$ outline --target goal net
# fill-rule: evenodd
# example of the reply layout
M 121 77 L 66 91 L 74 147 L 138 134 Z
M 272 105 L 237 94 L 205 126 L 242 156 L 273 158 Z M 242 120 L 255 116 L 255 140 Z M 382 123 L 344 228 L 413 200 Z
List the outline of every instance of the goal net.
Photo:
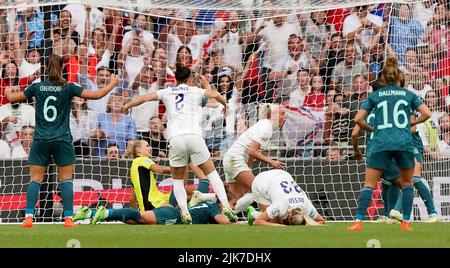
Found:
M 46 79 L 44 67 L 50 54 L 63 56 L 66 79 L 88 90 L 96 90 L 106 85 L 113 73 L 120 76 L 120 85 L 101 100 L 89 101 L 73 98 L 70 126 L 77 158 L 74 177 L 74 198 L 75 210 L 84 204 L 93 207 L 100 205 L 117 208 L 129 205 L 131 186 L 129 175 L 131 160 L 123 158 L 126 150 L 132 140 L 147 140 L 152 147 L 152 157 L 159 164 L 168 165 L 165 106 L 161 103 L 149 102 L 135 108 L 127 115 L 121 113 L 122 105 L 135 97 L 175 85 L 176 66 L 185 66 L 207 78 L 212 86 L 226 98 L 231 113 L 224 118 L 221 106 L 210 99 L 203 109 L 202 129 L 204 138 L 223 179 L 223 168 L 221 159 L 233 142 L 259 119 L 267 117 L 267 104 L 282 105 L 287 114 L 283 128 L 276 127 L 269 146 L 261 149 L 271 157 L 286 163 L 286 168 L 308 194 L 314 205 L 327 220 L 353 220 L 364 179 L 365 162 L 354 160 L 351 136 L 355 124 L 353 118 L 370 93 L 387 57 L 394 54 L 407 77 L 407 88 L 419 96 L 432 109 L 433 117 L 418 128 L 424 144 L 424 159 L 422 177 L 431 190 L 439 217 L 446 222 L 450 219 L 450 51 L 449 6 L 446 1 L 436 0 L 423 1 L 239 0 L 80 0 L 76 1 L 24 0 L 0 0 L 0 222 L 11 223 L 22 221 L 28 183 L 30 179 L 27 161 L 35 125 L 34 102 L 11 105 L 6 98 L 5 89 L 9 87 L 23 91 L 29 85 Z M 35 214 L 39 221 L 57 222 L 61 220 L 61 207 L 56 166 L 50 164 Z M 369 219 L 376 219 L 383 211 L 380 183 L 367 214 Z M 414 220 L 426 220 L 428 216 L 423 200 L 415 196 Z M 170 191 L 170 179 L 157 174 L 161 190 Z M 252 168 L 255 175 L 271 167 L 257 161 Z M 365 132 L 358 136 L 358 144 L 364 154 Z

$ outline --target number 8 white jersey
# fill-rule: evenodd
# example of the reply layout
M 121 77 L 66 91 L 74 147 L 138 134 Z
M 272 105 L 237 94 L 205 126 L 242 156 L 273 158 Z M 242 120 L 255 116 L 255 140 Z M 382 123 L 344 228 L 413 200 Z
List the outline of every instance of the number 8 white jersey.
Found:
M 187 134 L 192 134 L 202 136 L 201 122 L 202 116 L 202 111 L 201 102 L 204 97 L 205 90 L 197 87 L 187 86 L 189 85 L 181 84 L 176 87 L 167 88 L 159 91 L 157 91 L 158 99 L 163 101 L 166 108 L 166 112 L 168 115 L 168 140 L 174 137 Z
M 256 176 L 252 184 L 252 191 L 254 196 L 254 200 L 259 204 L 268 205 L 266 211 L 270 219 L 279 218 L 283 220 L 287 218 L 289 209 L 296 207 L 300 207 L 304 209 L 305 213 L 313 219 L 315 219 L 317 215 L 317 211 L 301 187 L 297 184 L 289 173 L 283 170 L 276 169 L 273 170 L 262 172 Z

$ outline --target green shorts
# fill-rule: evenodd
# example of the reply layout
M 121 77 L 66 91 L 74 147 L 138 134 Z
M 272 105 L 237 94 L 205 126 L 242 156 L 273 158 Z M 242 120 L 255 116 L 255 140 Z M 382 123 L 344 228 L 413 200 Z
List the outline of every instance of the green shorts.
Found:
M 175 208 L 171 206 L 164 206 L 157 208 L 153 209 L 153 211 L 157 220 L 157 224 L 159 225 L 163 225 L 180 224 L 181 222 L 181 215 L 179 211 Z
M 32 165 L 42 166 L 46 166 L 50 163 L 50 158 L 53 156 L 54 161 L 57 166 L 63 166 L 73 164 L 77 161 L 76 160 L 73 144 L 69 142 L 65 141 L 39 141 L 33 140 L 28 161 L 28 163 Z
M 367 167 L 387 171 L 391 166 L 394 159 L 397 164 L 398 168 L 403 169 L 409 169 L 415 167 L 414 155 L 412 152 L 402 151 L 383 151 L 379 152 L 373 153 L 367 156 Z
M 385 180 L 390 182 L 400 177 L 400 171 L 395 161 L 393 160 L 392 160 L 389 167 L 386 169 L 384 171 L 381 177 Z

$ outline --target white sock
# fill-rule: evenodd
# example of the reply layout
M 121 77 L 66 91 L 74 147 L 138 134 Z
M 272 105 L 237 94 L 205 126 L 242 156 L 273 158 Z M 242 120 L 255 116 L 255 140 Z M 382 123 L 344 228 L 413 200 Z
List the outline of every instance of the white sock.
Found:
M 73 216 L 66 216 L 65 219 L 70 218 L 68 219 L 73 219 Z
M 25 214 L 25 217 L 32 217 L 33 219 L 33 214 Z
M 247 193 L 239 199 L 236 204 L 234 210 L 235 213 L 239 213 L 243 211 L 254 202 L 253 194 L 251 193 Z
M 255 219 L 261 215 L 262 213 L 258 211 L 254 210 L 256 211 L 253 211 L 252 215 Z
M 90 219 L 92 216 L 92 210 L 89 210 L 88 214 L 87 215 L 87 219 Z
M 212 186 L 215 193 L 223 206 L 228 206 L 229 208 L 229 203 L 227 197 L 224 185 L 219 175 L 215 169 L 214 171 L 207 175 L 207 177 L 209 181 Z
M 106 209 L 105 212 L 105 218 L 108 218 L 109 216 L 109 209 Z
M 217 198 L 215 194 L 213 193 L 200 193 L 200 197 L 199 195 L 201 201 L 206 201 L 217 202 Z
M 173 179 L 173 192 L 174 194 L 179 207 L 180 207 L 182 213 L 187 214 L 185 213 L 190 213 L 188 212 L 187 199 L 187 195 L 186 191 L 184 187 L 184 180 L 182 179 Z

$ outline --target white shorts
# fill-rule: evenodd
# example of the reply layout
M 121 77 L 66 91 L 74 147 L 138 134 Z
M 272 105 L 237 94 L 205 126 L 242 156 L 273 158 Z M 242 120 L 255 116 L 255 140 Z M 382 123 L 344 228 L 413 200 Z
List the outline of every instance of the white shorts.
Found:
M 210 153 L 207 147 L 203 138 L 197 135 L 189 134 L 174 137 L 169 140 L 169 161 L 171 167 L 182 167 L 187 166 L 190 160 L 193 165 L 197 166 L 202 164 L 206 162 L 210 157 Z
M 240 172 L 247 171 L 251 171 L 247 164 L 247 159 L 241 155 L 233 155 L 228 153 L 224 156 L 223 160 L 223 164 L 225 176 L 225 181 L 229 183 L 234 183 L 236 182 L 236 178 Z

